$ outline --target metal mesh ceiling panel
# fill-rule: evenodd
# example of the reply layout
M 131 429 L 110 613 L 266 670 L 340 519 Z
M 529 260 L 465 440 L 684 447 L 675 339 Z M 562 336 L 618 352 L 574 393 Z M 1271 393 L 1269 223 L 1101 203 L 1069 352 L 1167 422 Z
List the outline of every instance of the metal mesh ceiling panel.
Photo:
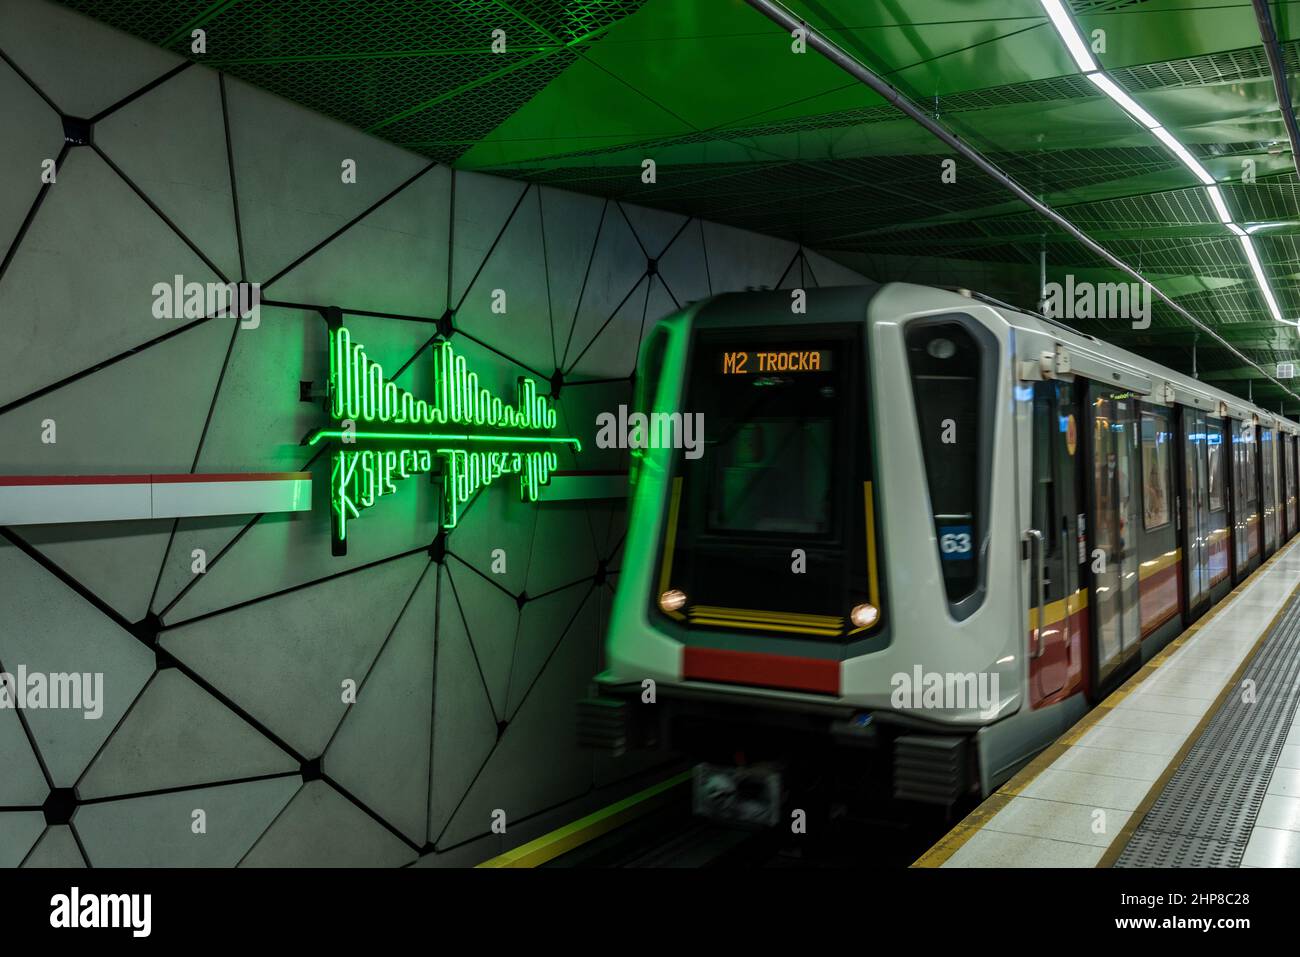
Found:
M 708 218 L 824 248 L 857 268 L 875 262 L 877 279 L 904 278 L 918 271 L 901 259 L 929 260 L 920 272 L 936 276 L 938 257 L 976 262 L 1003 289 L 1035 290 L 1040 253 L 1054 272 L 1108 267 L 974 170 L 963 169 L 955 186 L 939 180 L 939 146 L 896 110 L 817 58 L 792 56 L 787 39 L 743 3 L 703 4 L 689 0 L 454 0 L 384 4 L 358 0 L 225 1 L 65 0 L 66 4 L 188 57 L 191 29 L 206 29 L 209 50 L 197 59 L 425 156 L 457 165 Z M 1204 321 L 1223 324 L 1227 337 L 1267 316 L 1247 262 L 1186 169 L 1073 67 L 1036 0 L 923 1 L 895 6 L 832 0 L 789 3 L 1095 239 L 1142 270 Z M 1250 5 L 1193 0 L 1174 6 L 1142 0 L 1071 0 L 1082 30 L 1105 30 L 1108 46 L 1100 58 L 1112 79 L 1154 113 L 1213 173 L 1237 222 L 1254 227 L 1256 248 L 1286 317 L 1300 316 L 1295 235 L 1300 228 L 1300 195 L 1267 60 Z M 1089 327 L 1190 371 L 1193 337 L 1153 345 L 1141 329 Z M 1300 37 L 1293 17 L 1279 16 L 1283 60 L 1290 75 L 1300 74 Z M 643 159 L 659 164 L 655 182 L 641 181 Z M 506 31 L 506 53 L 489 49 L 496 29 Z M 1203 340 L 1201 366 L 1218 362 Z
M 576 0 L 502 3 L 465 0 L 381 4 L 366 0 L 278 0 L 274 3 L 208 2 L 159 3 L 142 0 L 68 0 L 67 5 L 186 56 L 190 54 L 192 29 L 204 29 L 209 56 L 195 58 L 280 95 L 430 157 L 449 162 L 520 107 L 570 65 L 578 55 L 571 45 L 594 41 L 603 30 L 636 10 L 644 0 Z M 505 53 L 491 50 L 495 30 L 505 31 Z

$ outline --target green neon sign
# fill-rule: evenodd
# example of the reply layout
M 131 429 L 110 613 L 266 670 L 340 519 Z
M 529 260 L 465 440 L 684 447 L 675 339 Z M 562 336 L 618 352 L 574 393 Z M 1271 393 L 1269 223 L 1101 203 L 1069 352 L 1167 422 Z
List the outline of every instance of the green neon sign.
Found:
M 315 430 L 305 441 L 310 446 L 326 440 L 337 445 L 332 457 L 330 496 L 336 541 L 346 543 L 348 525 L 382 497 L 395 492 L 397 481 L 433 471 L 436 460 L 443 464 L 444 528 L 454 528 L 466 504 L 481 490 L 506 474 L 517 476 L 522 500 L 535 502 L 559 464 L 557 450 L 538 446 L 569 446 L 581 450 L 579 439 L 548 434 L 556 425 L 556 411 L 531 378 L 518 377 L 515 403 L 507 404 L 480 385 L 479 378 L 446 340 L 434 347 L 434 393 L 428 401 L 390 382 L 381 365 L 371 360 L 345 327 L 339 326 L 329 330 L 329 414 L 340 427 Z
M 349 419 L 358 422 L 431 425 L 449 423 L 521 430 L 549 430 L 556 426 L 556 414 L 545 398 L 537 394 L 536 384 L 529 378 L 519 377 L 517 403 L 510 407 L 480 386 L 477 374 L 468 371 L 465 358 L 456 355 L 450 343 L 445 341 L 434 347 L 434 395 L 432 403 L 418 398 L 388 380 L 379 364 L 369 359 L 362 346 L 354 344 L 347 328 L 340 327 L 330 332 L 330 360 L 331 416 L 337 420 Z

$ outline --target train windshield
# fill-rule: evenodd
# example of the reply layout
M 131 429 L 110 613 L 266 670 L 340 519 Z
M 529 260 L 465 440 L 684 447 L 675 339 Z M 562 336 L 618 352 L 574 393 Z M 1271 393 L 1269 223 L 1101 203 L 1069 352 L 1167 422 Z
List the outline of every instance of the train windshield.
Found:
M 678 451 L 679 502 L 668 566 L 671 584 L 687 596 L 686 618 L 698 627 L 744 627 L 744 621 L 766 625 L 761 630 L 834 637 L 847 634 L 849 610 L 868 599 L 863 518 L 866 453 L 862 344 L 855 330 L 834 332 L 762 330 L 750 336 L 730 331 L 714 338 L 702 333 L 694 350 L 684 408 L 703 417 L 703 444 L 695 451 Z
M 714 408 L 704 416 L 714 435 L 707 445 L 703 472 L 708 488 L 704 530 L 714 534 L 742 533 L 826 536 L 832 521 L 832 457 L 840 384 L 831 368 L 800 376 L 759 373 L 754 378 L 720 377 L 712 391 Z

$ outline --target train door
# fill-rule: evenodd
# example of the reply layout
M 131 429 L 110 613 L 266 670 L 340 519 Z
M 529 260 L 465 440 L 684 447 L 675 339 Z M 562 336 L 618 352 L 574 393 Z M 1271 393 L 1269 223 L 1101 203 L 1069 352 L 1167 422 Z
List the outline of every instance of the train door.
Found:
M 1251 423 L 1231 419 L 1232 470 L 1233 474 L 1232 502 L 1233 506 L 1234 581 L 1239 583 L 1247 577 L 1252 570 L 1259 552 L 1258 487 L 1256 471 L 1254 430 Z
M 1284 480 L 1286 494 L 1287 532 L 1286 537 L 1288 541 L 1298 533 L 1297 525 L 1300 521 L 1300 500 L 1297 499 L 1296 470 L 1297 439 L 1295 435 L 1287 434 L 1286 439 L 1286 450 L 1287 454 L 1284 466 L 1285 471 Z
M 1278 542 L 1279 546 L 1288 539 L 1290 519 L 1288 512 L 1288 501 L 1287 468 L 1289 460 L 1289 436 L 1280 429 L 1276 432 L 1277 484 L 1278 510 Z
M 1270 486 L 1269 504 L 1273 511 L 1273 519 L 1271 523 L 1272 538 L 1270 551 L 1275 551 L 1284 542 L 1284 509 L 1285 505 L 1281 473 L 1283 432 L 1274 428 L 1270 433 L 1271 438 L 1268 458 L 1269 462 L 1268 467 Z
M 1242 428 L 1243 434 L 1242 450 L 1243 454 L 1243 487 L 1245 494 L 1245 505 L 1247 557 L 1251 570 L 1259 563 L 1263 540 L 1259 488 L 1258 451 L 1258 429 L 1255 423 L 1244 423 Z
M 1035 706 L 1065 688 L 1073 673 L 1079 671 L 1083 623 L 1080 565 L 1086 561 L 1086 549 L 1077 506 L 1079 474 L 1078 423 L 1074 384 L 1054 381 L 1034 384 L 1032 495 L 1032 526 L 1041 537 L 1030 543 L 1042 553 L 1030 555 L 1037 563 L 1030 580 L 1037 582 L 1038 595 L 1031 592 L 1030 622 L 1031 626 L 1030 674 L 1031 704 Z
M 1295 465 L 1295 474 L 1291 479 L 1295 479 L 1296 499 L 1296 532 L 1300 532 L 1300 436 L 1292 436 L 1292 443 L 1295 447 L 1295 454 L 1292 458 L 1292 461 Z
M 1229 560 L 1231 576 L 1231 583 L 1235 585 L 1239 581 L 1243 555 L 1242 548 L 1244 536 L 1241 524 L 1241 502 L 1240 483 L 1241 479 L 1237 451 L 1240 440 L 1239 423 L 1231 418 L 1224 418 L 1225 434 L 1225 472 L 1228 481 L 1227 492 L 1229 539 Z
M 1275 551 L 1285 539 L 1285 498 L 1282 477 L 1283 445 L 1283 433 L 1275 428 L 1272 432 L 1272 445 L 1270 471 L 1272 486 L 1271 504 L 1273 505 L 1275 514 L 1273 525 L 1273 546 Z
M 1276 480 L 1277 468 L 1275 434 L 1274 430 L 1262 427 L 1258 429 L 1260 438 L 1259 451 L 1259 462 L 1263 541 L 1263 557 L 1267 557 L 1275 551 L 1277 544 L 1278 511 L 1277 506 L 1277 484 Z
M 1138 557 L 1136 537 L 1139 520 L 1136 487 L 1138 459 L 1137 399 L 1128 393 L 1102 391 L 1092 400 L 1090 433 L 1092 473 L 1092 492 L 1088 522 L 1091 532 L 1092 589 L 1089 602 L 1092 627 L 1093 695 L 1099 698 L 1113 684 L 1112 677 L 1138 653 L 1140 638 Z
M 1279 430 L 1277 436 L 1279 475 L 1278 487 L 1279 491 L 1279 545 L 1288 541 L 1295 531 L 1295 524 L 1293 502 L 1293 490 L 1291 481 L 1292 467 L 1292 437 L 1286 432 Z
M 1183 407 L 1183 453 L 1184 473 L 1182 501 L 1183 509 L 1183 535 L 1186 575 L 1186 603 L 1189 621 L 1203 613 L 1209 602 L 1211 577 L 1209 555 L 1210 521 L 1208 495 L 1207 426 L 1205 413 Z
M 1227 444 L 1225 440 L 1225 419 L 1208 417 L 1205 421 L 1205 479 L 1202 485 L 1205 499 L 1208 528 L 1203 529 L 1205 539 L 1202 548 L 1208 571 L 1208 586 L 1213 589 L 1226 581 L 1230 574 L 1231 559 L 1229 553 L 1230 531 L 1227 454 Z M 1228 587 L 1225 583 L 1220 591 L 1226 591 Z M 1211 594 L 1211 601 L 1216 600 Z
M 1288 540 L 1296 535 L 1298 515 L 1297 505 L 1296 462 L 1297 441 L 1296 436 L 1287 433 L 1284 437 L 1284 474 L 1286 505 L 1286 532 L 1284 537 Z

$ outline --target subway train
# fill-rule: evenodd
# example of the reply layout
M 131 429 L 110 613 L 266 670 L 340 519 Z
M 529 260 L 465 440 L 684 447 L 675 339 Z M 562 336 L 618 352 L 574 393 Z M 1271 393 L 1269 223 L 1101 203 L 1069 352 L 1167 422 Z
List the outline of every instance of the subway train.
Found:
M 693 757 L 715 773 L 739 775 L 723 791 L 755 786 L 747 775 L 820 774 L 829 767 L 857 769 L 895 799 L 947 806 L 989 794 L 1283 546 L 1299 528 L 1297 423 L 1085 334 L 968 291 L 894 284 L 809 290 L 798 314 L 791 290 L 727 294 L 693 303 L 657 323 L 638 356 L 633 403 L 666 436 L 676 414 L 703 415 L 703 448 L 691 454 L 667 441 L 642 441 L 631 458 L 629 524 L 599 673 L 579 710 L 579 740 L 606 751 L 659 750 Z

